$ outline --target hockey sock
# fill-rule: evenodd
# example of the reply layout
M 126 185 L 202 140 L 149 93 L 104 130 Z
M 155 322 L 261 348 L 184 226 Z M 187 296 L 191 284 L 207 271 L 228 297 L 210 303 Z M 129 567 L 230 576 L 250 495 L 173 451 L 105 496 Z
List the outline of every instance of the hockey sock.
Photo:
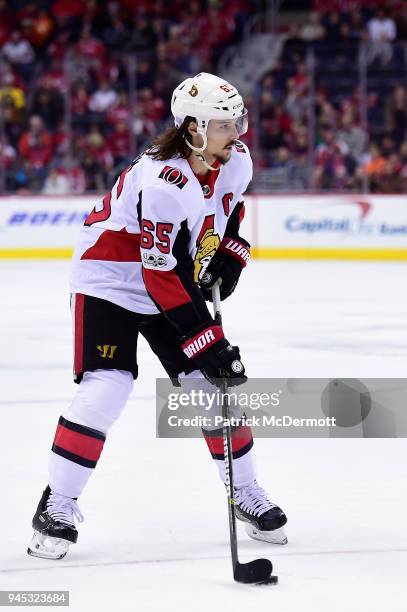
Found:
M 233 459 L 234 481 L 236 487 L 241 487 L 252 483 L 256 478 L 256 469 L 254 456 L 253 439 L 251 429 L 248 425 L 231 426 L 231 435 Z M 226 482 L 226 477 L 224 459 L 224 449 L 223 432 L 221 428 L 214 429 L 202 429 L 202 431 L 211 454 L 217 466 L 221 480 Z M 207 393 L 218 395 L 220 390 L 207 380 L 200 371 L 194 371 L 188 374 L 182 373 L 179 376 L 179 381 L 184 391 L 189 393 L 193 390 L 201 390 Z M 217 401 L 214 405 L 212 412 L 212 417 L 222 413 L 222 409 L 221 402 Z M 241 418 L 241 410 L 236 408 L 236 406 L 231 406 L 231 414 L 236 418 Z
M 49 484 L 52 490 L 68 497 L 76 498 L 80 495 L 95 467 L 102 451 L 107 432 L 123 410 L 132 388 L 133 381 L 131 373 L 117 370 L 98 370 L 85 373 L 76 395 L 72 403 L 60 418 L 55 436 L 49 463 Z
M 102 451 L 106 436 L 101 432 L 70 421 L 61 416 L 59 420 L 53 443 L 49 467 L 49 485 L 53 491 L 69 497 L 78 497 L 96 465 Z
M 252 433 L 250 427 L 246 425 L 240 425 L 236 427 L 232 427 L 231 437 L 232 447 L 234 481 L 235 487 L 240 487 L 248 485 L 256 479 L 256 471 Z M 226 474 L 224 458 L 224 442 L 222 429 L 209 431 L 202 429 L 203 433 L 210 452 L 217 466 L 222 481 L 226 483 Z

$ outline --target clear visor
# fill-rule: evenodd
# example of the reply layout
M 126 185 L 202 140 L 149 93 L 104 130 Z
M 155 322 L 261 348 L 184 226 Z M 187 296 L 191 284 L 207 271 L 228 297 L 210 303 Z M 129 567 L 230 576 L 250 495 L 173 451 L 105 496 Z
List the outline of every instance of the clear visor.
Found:
M 248 129 L 248 112 L 246 108 L 244 108 L 243 114 L 237 119 L 236 124 L 236 128 L 240 136 L 246 133 Z
M 248 126 L 248 112 L 246 108 L 245 108 L 241 116 L 236 119 L 215 120 L 215 119 L 210 120 L 209 125 L 212 135 L 216 135 L 222 137 L 229 137 L 234 138 L 239 137 L 247 132 Z

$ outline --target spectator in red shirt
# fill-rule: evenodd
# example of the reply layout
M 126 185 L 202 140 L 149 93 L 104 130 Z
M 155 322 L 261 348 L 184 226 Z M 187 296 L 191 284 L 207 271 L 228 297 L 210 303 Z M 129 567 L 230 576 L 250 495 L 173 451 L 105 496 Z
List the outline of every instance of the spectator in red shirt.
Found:
M 76 119 L 85 119 L 89 113 L 89 95 L 87 89 L 83 83 L 80 83 L 75 86 L 72 95 L 70 99 L 70 105 L 72 116 Z
M 145 88 L 140 91 L 137 103 L 143 108 L 145 118 L 154 122 L 159 122 L 164 118 L 165 112 L 165 104 L 163 99 L 158 96 L 154 96 L 153 91 L 149 88 Z
M 165 59 L 172 64 L 173 66 L 180 55 L 182 46 L 181 41 L 179 37 L 179 25 L 172 25 L 169 31 L 168 39 L 164 42 L 162 42 L 157 45 L 156 54 L 159 59 Z M 199 54 L 201 54 L 201 49 L 199 49 Z M 207 53 L 210 53 L 210 50 L 207 50 Z
M 141 105 L 135 105 L 133 112 L 132 129 L 139 150 L 143 149 L 154 137 L 158 131 L 157 126 L 152 120 L 145 117 L 145 111 Z
M 115 84 L 118 82 L 120 74 L 120 69 L 119 62 L 116 58 L 107 56 L 102 63 L 98 60 L 94 60 L 91 67 L 90 72 L 91 79 L 99 83 L 100 82 L 105 80 L 110 82 L 111 84 Z
M 81 194 L 85 192 L 86 188 L 86 177 L 85 173 L 81 167 L 77 163 L 73 162 L 66 170 L 67 175 L 69 179 L 70 188 L 69 191 L 72 194 Z
M 132 147 L 132 136 L 127 122 L 120 121 L 114 126 L 114 130 L 107 139 L 107 144 L 113 156 L 115 166 L 122 165 L 128 162 Z
M 128 124 L 130 120 L 131 114 L 128 97 L 127 93 L 122 91 L 118 95 L 118 99 L 117 103 L 108 110 L 106 117 L 107 122 L 112 125 L 116 124 L 120 121 Z
M 307 68 L 306 63 L 302 62 L 298 65 L 296 74 L 293 77 L 294 82 L 298 92 L 300 93 L 304 93 L 307 91 L 309 84 L 309 80 Z
M 85 8 L 84 3 L 80 0 L 57 0 L 52 7 L 52 13 L 55 18 L 60 22 L 64 23 L 68 20 L 79 17 L 84 13 Z
M 51 160 L 52 152 L 52 137 L 49 131 L 45 129 L 43 119 L 37 115 L 32 115 L 29 120 L 28 129 L 22 135 L 19 142 L 19 153 L 23 160 L 27 160 L 32 168 L 40 169 L 46 167 Z
M 202 43 L 199 50 L 205 52 L 206 48 L 210 53 L 210 57 L 215 61 L 217 61 L 225 46 L 231 38 L 234 28 L 234 21 L 230 14 L 228 15 L 215 6 L 211 6 L 208 11 L 206 18 L 202 25 L 200 36 Z
M 36 192 L 41 190 L 47 174 L 48 166 L 52 157 L 52 137 L 49 131 L 44 128 L 43 120 L 39 116 L 33 115 L 29 120 L 28 128 L 21 136 L 19 142 L 19 168 L 16 175 L 16 181 L 18 175 L 21 179 L 20 186 L 28 188 L 32 191 Z
M 197 0 L 192 0 L 186 8 L 186 14 L 180 16 L 181 22 L 180 36 L 184 41 L 193 45 L 202 43 L 200 37 L 200 33 L 205 26 L 205 18 L 202 12 L 200 2 Z
M 350 188 L 352 181 L 348 171 L 347 159 L 348 149 L 345 144 L 337 140 L 334 132 L 329 128 L 324 130 L 323 135 L 323 142 L 316 148 L 316 166 L 313 177 L 313 184 L 316 189 L 335 189 Z
M 84 151 L 95 159 L 100 165 L 106 174 L 113 166 L 114 161 L 113 158 L 112 153 L 107 143 L 103 137 L 98 126 L 93 124 L 89 133 L 86 135 L 84 145 Z
M 67 80 L 64 69 L 62 61 L 57 59 L 53 59 L 51 63 L 48 71 L 44 73 L 38 84 L 42 85 L 46 84 L 46 86 L 51 87 L 56 90 L 63 95 L 67 92 L 68 86 Z
M 69 31 L 65 30 L 56 33 L 54 38 L 52 42 L 48 45 L 46 49 L 46 56 L 52 60 L 57 60 L 61 61 L 64 59 L 69 42 L 70 36 Z
M 69 151 L 69 145 L 72 138 L 72 134 L 66 132 L 64 121 L 61 121 L 58 126 L 53 136 L 54 154 L 54 158 L 58 160 L 65 160 L 68 155 Z
M 99 60 L 97 61 L 101 62 L 105 59 L 106 51 L 105 47 L 102 41 L 92 36 L 89 25 L 85 25 L 82 29 L 80 38 L 76 46 L 76 49 L 82 59 Z

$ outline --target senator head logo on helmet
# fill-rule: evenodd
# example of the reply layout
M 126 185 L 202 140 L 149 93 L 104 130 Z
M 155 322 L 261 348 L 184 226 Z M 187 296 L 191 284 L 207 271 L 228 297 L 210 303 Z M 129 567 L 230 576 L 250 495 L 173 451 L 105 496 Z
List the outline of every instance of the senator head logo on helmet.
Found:
M 175 127 L 179 128 L 187 116 L 195 118 L 197 123 L 197 132 L 202 136 L 203 142 L 202 147 L 196 147 L 188 142 L 188 147 L 202 154 L 207 145 L 207 137 L 206 132 L 210 120 L 234 120 L 239 137 L 246 132 L 248 127 L 248 115 L 242 98 L 235 87 L 218 76 L 202 72 L 195 76 L 184 80 L 173 92 L 171 104 L 171 111 L 174 118 Z

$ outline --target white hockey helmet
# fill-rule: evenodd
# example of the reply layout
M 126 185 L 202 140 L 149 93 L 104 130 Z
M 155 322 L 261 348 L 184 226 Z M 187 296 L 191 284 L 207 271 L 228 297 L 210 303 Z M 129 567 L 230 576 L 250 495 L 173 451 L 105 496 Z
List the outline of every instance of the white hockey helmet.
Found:
M 203 146 L 199 148 L 193 146 L 187 141 L 190 147 L 195 151 L 203 152 L 207 144 L 206 130 L 211 119 L 220 120 L 234 120 L 239 136 L 247 132 L 248 125 L 247 110 L 244 106 L 243 100 L 235 87 L 218 76 L 202 72 L 195 76 L 184 80 L 173 92 L 171 104 L 171 111 L 174 118 L 175 127 L 179 128 L 184 120 L 188 116 L 195 118 L 197 123 L 197 130 L 203 139 Z

